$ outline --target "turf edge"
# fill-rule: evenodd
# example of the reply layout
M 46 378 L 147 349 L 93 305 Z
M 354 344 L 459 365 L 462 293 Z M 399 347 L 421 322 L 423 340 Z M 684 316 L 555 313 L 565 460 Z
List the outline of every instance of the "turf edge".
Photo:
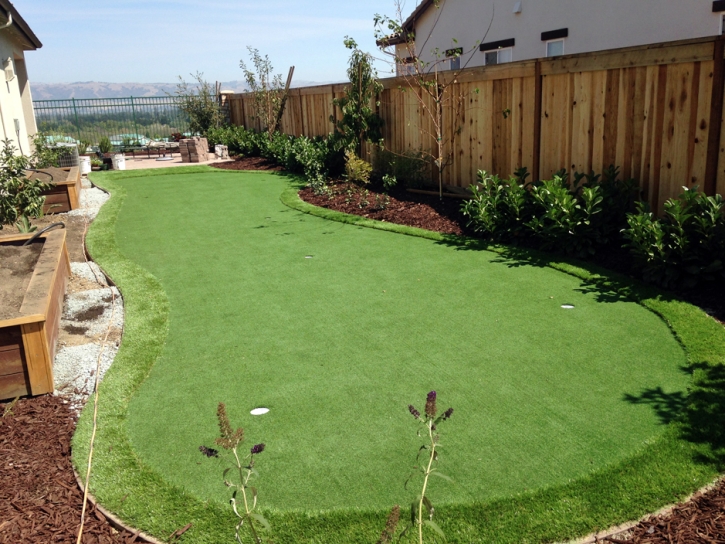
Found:
M 126 307 L 125 328 L 121 348 L 99 391 L 101 396 L 91 489 L 98 500 L 128 523 L 162 539 L 189 523 L 193 524 L 181 541 L 204 543 L 233 541 L 234 518 L 223 504 L 202 502 L 142 464 L 130 445 L 126 425 L 128 403 L 162 351 L 168 327 L 169 304 L 161 285 L 153 276 L 120 254 L 115 243 L 115 222 L 127 192 L 119 182 L 125 178 L 221 171 L 202 166 L 164 170 L 94 173 L 91 179 L 113 195 L 92 225 L 86 241 L 90 254 L 121 289 Z M 714 464 L 696 461 L 705 448 L 679 438 L 679 424 L 673 423 L 661 437 L 624 461 L 570 483 L 487 502 L 439 507 L 439 520 L 450 542 L 548 542 L 568 539 L 638 517 L 678 500 L 712 480 L 718 474 Z M 534 265 L 551 266 L 599 289 L 609 289 L 634 299 L 664 318 L 686 350 L 689 365 L 725 363 L 725 331 L 699 309 L 667 297 L 626 278 L 600 273 L 596 268 L 568 262 L 554 262 L 541 253 L 485 246 L 478 241 L 382 222 L 323 209 L 301 201 L 297 195 L 298 183 L 295 179 L 280 198 L 290 208 L 331 220 L 425 238 L 467 249 L 489 249 L 511 259 L 526 259 Z M 273 527 L 274 542 L 372 543 L 383 528 L 387 511 L 361 511 L 352 506 L 348 510 L 302 513 L 265 512 Z M 82 413 L 73 442 L 73 462 L 84 475 L 93 414 L 90 405 Z

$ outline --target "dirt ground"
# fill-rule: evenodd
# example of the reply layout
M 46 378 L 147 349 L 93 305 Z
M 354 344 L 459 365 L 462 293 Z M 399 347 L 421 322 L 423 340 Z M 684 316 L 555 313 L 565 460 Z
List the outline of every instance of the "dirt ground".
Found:
M 43 241 L 24 247 L 17 245 L 0 245 L 0 262 L 4 263 L 0 269 L 0 319 L 10 319 L 17 316 L 21 306 L 35 266 L 43 246 Z

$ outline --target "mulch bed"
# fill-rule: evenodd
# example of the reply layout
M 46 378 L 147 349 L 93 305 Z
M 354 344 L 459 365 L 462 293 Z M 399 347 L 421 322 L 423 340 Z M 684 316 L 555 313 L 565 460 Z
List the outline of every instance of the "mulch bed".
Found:
M 82 502 L 82 494 L 75 479 L 70 458 L 70 442 L 75 426 L 75 415 L 60 397 L 46 395 L 30 399 L 20 399 L 0 421 L 0 540 L 1 544 L 35 543 L 46 542 L 75 544 L 79 527 Z M 133 533 L 116 531 L 101 513 L 92 506 L 89 501 L 82 540 L 83 544 L 128 544 L 139 541 Z M 0 417 L 10 404 L 0 404 Z
M 625 535 L 604 539 L 603 542 L 610 542 L 616 544 L 692 544 L 696 543 L 711 544 L 718 544 L 725 543 L 725 480 L 721 480 L 714 488 L 704 493 L 695 495 L 690 501 L 680 504 L 673 508 L 671 512 L 658 516 L 654 516 L 642 521 Z
M 282 167 L 278 166 L 266 159 L 261 157 L 236 157 L 233 162 L 224 162 L 210 163 L 209 166 L 221 169 L 230 170 L 252 170 L 275 171 L 283 171 Z
M 463 200 L 455 198 L 440 198 L 436 196 L 412 193 L 399 189 L 392 191 L 387 195 L 363 188 L 348 182 L 339 182 L 331 185 L 331 193 L 317 195 L 309 186 L 298 193 L 303 200 L 315 205 L 341 212 L 363 216 L 367 218 L 421 228 L 448 234 L 459 235 L 468 234 L 463 216 L 459 211 Z

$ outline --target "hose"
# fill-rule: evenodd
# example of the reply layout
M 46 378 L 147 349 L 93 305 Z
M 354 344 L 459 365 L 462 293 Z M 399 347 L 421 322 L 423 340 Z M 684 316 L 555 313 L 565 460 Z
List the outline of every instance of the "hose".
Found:
M 42 234 L 54 228 L 59 226 L 65 229 L 65 224 L 62 222 L 57 222 L 49 225 L 36 233 L 24 243 L 21 247 L 27 246 L 36 239 Z
M 25 169 L 28 171 L 32 172 L 39 173 L 50 176 L 51 179 L 50 180 L 51 184 L 54 180 L 53 175 L 49 172 L 43 170 L 33 169 Z

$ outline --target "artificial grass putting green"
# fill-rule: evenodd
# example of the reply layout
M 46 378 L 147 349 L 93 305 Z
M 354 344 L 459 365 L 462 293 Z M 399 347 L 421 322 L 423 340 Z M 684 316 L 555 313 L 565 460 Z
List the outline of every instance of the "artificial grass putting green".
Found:
M 268 448 L 259 460 L 261 505 L 271 510 L 276 531 L 297 534 L 314 514 L 330 519 L 326 524 L 316 520 L 314 539 L 328 531 L 327 541 L 372 541 L 369 533 L 390 505 L 409 501 L 415 492 L 402 488 L 419 444 L 407 404 L 421 405 L 427 390 L 436 389 L 443 405 L 457 410 L 445 429 L 441 467 L 456 483 L 435 482 L 430 496 L 450 513 L 447 532 L 468 541 L 506 523 L 511 501 L 519 501 L 517 517 L 542 501 L 545 512 L 517 520 L 519 540 L 522 534 L 569 536 L 666 501 L 713 476 L 713 467 L 688 463 L 689 451 L 664 424 L 677 414 L 660 408 L 659 400 L 684 398 L 688 379 L 685 353 L 661 319 L 638 304 L 561 272 L 489 252 L 461 250 L 467 246 L 434 235 L 431 240 L 330 222 L 285 207 L 278 198 L 290 181 L 268 173 L 230 173 L 194 168 L 153 175 L 140 173 L 101 177 L 115 194 L 88 238 L 91 251 L 112 274 L 117 266 L 127 305 L 127 330 L 121 352 L 103 387 L 115 401 L 116 427 L 108 440 L 119 442 L 120 451 L 101 462 L 98 494 L 127 517 L 152 531 L 166 525 L 148 504 L 118 501 L 121 490 L 160 487 L 173 505 L 165 511 L 199 510 L 194 498 L 206 501 L 206 531 L 199 529 L 195 541 L 213 542 L 214 531 L 224 531 L 224 504 L 229 495 L 220 480 L 223 462 L 201 456 L 198 445 L 214 445 L 216 403 L 226 401 L 233 423 L 246 427 L 249 443 L 265 441 Z M 603 494 L 613 472 L 644 488 L 608 500 L 600 512 L 579 497 L 590 518 L 575 512 L 571 492 Z M 123 484 L 111 473 L 115 455 L 135 475 Z M 150 326 L 137 328 L 137 305 L 145 304 Z M 142 361 L 127 361 L 135 373 L 124 377 L 127 352 L 136 348 Z M 561 520 L 555 504 L 563 500 L 572 511 L 570 520 Z M 257 406 L 270 407 L 271 413 L 255 418 L 248 411 Z M 81 452 L 88 425 L 82 421 L 76 444 Z M 649 473 L 643 482 L 641 469 L 655 463 L 663 473 Z M 486 528 L 475 520 L 494 514 Z

